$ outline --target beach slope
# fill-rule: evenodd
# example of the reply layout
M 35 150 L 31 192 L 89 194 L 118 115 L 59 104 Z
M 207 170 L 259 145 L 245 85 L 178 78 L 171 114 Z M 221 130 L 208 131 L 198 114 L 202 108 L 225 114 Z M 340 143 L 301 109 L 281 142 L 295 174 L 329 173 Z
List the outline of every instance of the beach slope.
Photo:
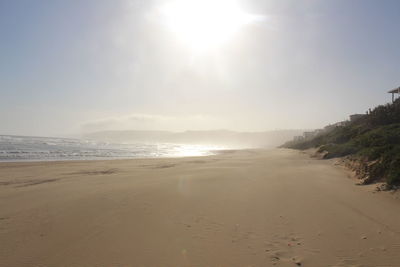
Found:
M 308 155 L 291 149 L 227 151 L 219 155 L 195 158 L 23 163 L 0 163 L 0 266 L 176 266 L 400 266 L 400 203 L 392 193 L 373 193 L 355 184 L 342 169 L 333 166 L 332 162 L 312 159 Z

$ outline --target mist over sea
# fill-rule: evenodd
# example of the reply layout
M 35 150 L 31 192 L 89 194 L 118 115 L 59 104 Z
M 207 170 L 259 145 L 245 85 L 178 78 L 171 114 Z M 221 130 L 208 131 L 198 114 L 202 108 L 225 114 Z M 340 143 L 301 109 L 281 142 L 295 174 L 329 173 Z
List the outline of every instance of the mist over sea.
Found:
M 0 135 L 0 161 L 51 161 L 74 160 L 92 160 L 115 159 L 146 158 L 171 157 L 205 156 L 214 154 L 215 150 L 224 149 L 224 147 L 200 145 L 193 145 L 165 143 L 137 143 L 133 144 L 125 143 L 111 143 L 98 141 L 64 138 L 40 137 L 16 136 Z

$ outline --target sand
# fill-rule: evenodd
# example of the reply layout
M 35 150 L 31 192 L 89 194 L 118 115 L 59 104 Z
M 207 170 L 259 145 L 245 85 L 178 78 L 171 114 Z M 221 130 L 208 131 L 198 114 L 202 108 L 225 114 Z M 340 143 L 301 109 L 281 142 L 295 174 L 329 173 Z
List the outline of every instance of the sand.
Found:
M 91 266 L 205 266 L 400 266 L 400 203 L 395 194 L 381 192 L 374 193 L 366 187 L 356 185 L 343 169 L 334 166 L 332 161 L 312 159 L 307 155 L 297 151 L 285 150 L 250 150 L 226 152 L 221 155 L 193 158 L 31 163 L 0 163 L 0 266 Z

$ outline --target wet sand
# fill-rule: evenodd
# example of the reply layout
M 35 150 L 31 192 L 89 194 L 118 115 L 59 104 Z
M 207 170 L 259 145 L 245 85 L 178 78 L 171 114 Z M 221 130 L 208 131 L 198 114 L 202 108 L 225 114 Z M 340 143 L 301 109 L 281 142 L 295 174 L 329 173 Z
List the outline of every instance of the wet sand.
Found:
M 193 158 L 31 163 L 0 163 L 0 266 L 97 266 L 172 266 L 375 266 L 400 266 L 400 203 L 394 194 L 381 192 L 373 193 L 368 187 L 356 186 L 343 169 L 333 166 L 332 161 L 317 160 L 297 151 L 285 150 L 226 151 L 221 155 Z

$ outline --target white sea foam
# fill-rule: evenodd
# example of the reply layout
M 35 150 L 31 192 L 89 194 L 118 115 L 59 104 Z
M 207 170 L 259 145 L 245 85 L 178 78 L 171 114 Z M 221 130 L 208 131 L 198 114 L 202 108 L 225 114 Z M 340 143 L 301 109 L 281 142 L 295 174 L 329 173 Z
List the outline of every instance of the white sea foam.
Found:
M 211 155 L 215 150 L 224 149 L 221 147 L 198 145 L 172 144 L 165 143 L 155 144 L 116 144 L 86 140 L 63 138 L 33 137 L 0 135 L 0 161 L 47 161 L 70 160 L 85 160 L 108 159 L 141 158 L 172 157 L 202 156 Z

